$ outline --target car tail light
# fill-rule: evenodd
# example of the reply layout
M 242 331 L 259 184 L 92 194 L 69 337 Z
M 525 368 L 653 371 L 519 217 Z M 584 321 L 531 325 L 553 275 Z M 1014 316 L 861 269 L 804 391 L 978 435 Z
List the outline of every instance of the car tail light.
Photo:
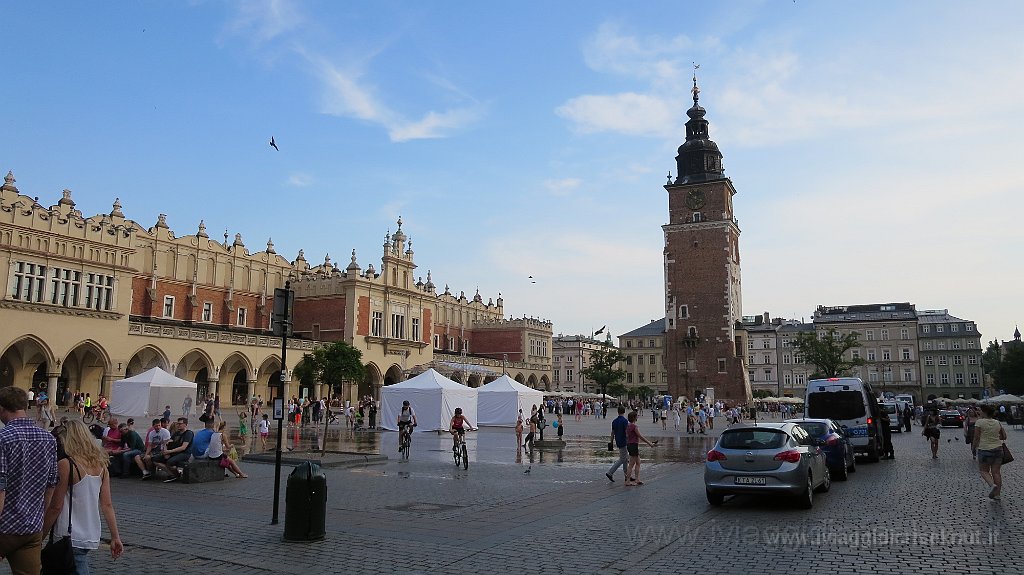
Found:
M 773 459 L 779 461 L 783 461 L 793 463 L 798 463 L 801 459 L 801 453 L 797 450 L 787 450 L 789 451 L 782 452 L 776 455 Z
M 727 458 L 725 454 L 719 451 L 715 450 L 710 450 L 707 455 L 707 461 L 710 462 L 717 461 L 726 460 Z
M 872 425 L 873 421 L 873 418 L 869 417 L 868 417 L 866 422 L 868 426 Z

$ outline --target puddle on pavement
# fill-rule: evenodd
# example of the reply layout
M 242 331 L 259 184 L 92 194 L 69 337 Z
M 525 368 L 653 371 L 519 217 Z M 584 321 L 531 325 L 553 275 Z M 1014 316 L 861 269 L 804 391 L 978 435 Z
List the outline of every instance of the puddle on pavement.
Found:
M 531 452 L 520 450 L 516 453 L 508 443 L 507 432 L 499 429 L 486 428 L 469 436 L 467 443 L 470 449 L 471 461 L 494 463 L 508 463 L 609 464 L 618 457 L 617 451 L 607 451 L 607 437 L 579 436 L 565 436 L 565 447 L 558 449 L 535 449 Z M 379 454 L 383 451 L 389 458 L 398 460 L 393 451 L 396 434 L 386 432 L 368 432 L 331 428 L 325 434 L 323 428 L 310 427 L 285 429 L 281 444 L 284 452 L 291 450 L 299 452 L 324 449 L 328 451 L 367 454 Z M 659 463 L 668 462 L 695 463 L 703 462 L 707 453 L 714 445 L 716 438 L 703 436 L 682 436 L 678 437 L 660 437 L 656 448 L 641 446 L 641 456 L 645 462 Z M 450 450 L 437 443 L 448 439 L 441 435 L 424 433 L 421 440 L 414 442 L 414 448 L 435 458 Z M 240 455 L 263 452 L 262 444 L 257 435 L 241 439 L 235 430 L 232 439 Z M 267 443 L 266 452 L 273 452 L 276 446 L 276 434 L 274 429 Z

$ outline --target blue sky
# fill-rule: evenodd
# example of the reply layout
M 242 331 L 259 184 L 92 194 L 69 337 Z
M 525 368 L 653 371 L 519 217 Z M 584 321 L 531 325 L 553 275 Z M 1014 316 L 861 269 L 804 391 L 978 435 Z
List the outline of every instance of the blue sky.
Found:
M 984 339 L 1007 339 L 1022 320 L 1024 177 L 1019 156 L 1024 147 L 1024 4 L 1017 2 L 604 1 L 524 3 L 448 2 L 207 2 L 3 3 L 4 42 L 0 55 L 0 171 L 13 170 L 21 190 L 52 206 L 66 187 L 85 215 L 107 212 L 117 196 L 127 216 L 151 227 L 162 212 L 177 235 L 193 234 L 203 218 L 212 237 L 240 232 L 249 251 L 261 251 L 272 237 L 277 251 L 292 260 L 301 248 L 310 262 L 347 261 L 353 248 L 361 265 L 379 265 L 384 235 L 401 215 L 423 277 L 429 269 L 439 287 L 505 299 L 506 315 L 552 320 L 556 333 L 589 333 L 607 324 L 615 336 L 663 315 L 662 225 L 667 221 L 666 176 L 683 139 L 693 62 L 700 63 L 701 100 L 738 196 L 745 314 L 810 318 L 815 306 L 904 301 L 977 321 Z

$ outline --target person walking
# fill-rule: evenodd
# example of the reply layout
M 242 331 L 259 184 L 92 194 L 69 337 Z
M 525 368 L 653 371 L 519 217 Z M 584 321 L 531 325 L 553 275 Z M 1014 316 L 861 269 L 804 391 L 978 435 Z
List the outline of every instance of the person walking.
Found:
M 922 434 L 930 441 L 931 445 L 932 459 L 938 459 L 937 454 L 941 432 L 939 427 L 940 423 L 937 410 L 931 410 L 925 415 L 923 423 L 924 428 Z
M 627 451 L 630 457 L 629 463 L 627 467 L 627 480 L 624 485 L 631 486 L 637 486 L 645 484 L 640 479 L 640 467 L 639 444 L 642 441 L 653 448 L 657 445 L 657 441 L 652 443 L 643 436 L 636 424 L 637 416 L 637 412 L 631 412 L 627 418 L 628 422 L 626 430 L 626 435 Z
M 524 449 L 532 451 L 533 446 L 533 442 L 535 438 L 538 426 L 538 421 L 540 417 L 540 411 L 534 411 L 529 420 L 529 428 L 530 430 L 523 445 Z
M 977 447 L 974 441 L 976 423 L 981 415 L 977 407 L 972 405 L 968 410 L 965 417 L 964 428 L 965 440 L 970 447 L 972 454 L 972 458 L 977 458 Z
M 51 434 L 41 428 L 27 415 L 28 403 L 27 394 L 24 389 L 12 386 L 0 389 L 0 421 L 5 425 L 0 431 L 0 498 L 0 557 L 7 559 L 12 574 L 39 574 L 41 569 L 41 537 L 43 530 L 44 511 L 58 482 L 57 461 L 57 441 Z
M 913 413 L 909 403 L 905 405 L 902 414 L 903 426 L 905 427 L 905 431 L 909 433 L 911 430 L 912 425 Z
M 524 428 L 524 420 L 523 416 L 522 409 L 519 409 L 517 419 L 515 430 L 516 434 L 516 438 L 517 450 L 522 449 L 522 436 Z
M 884 459 L 894 459 L 894 450 L 891 435 L 891 429 L 892 421 L 888 413 L 882 410 L 880 417 L 882 436 L 883 442 L 881 458 Z
M 59 479 L 44 518 L 44 533 L 53 528 L 56 538 L 70 535 L 77 575 L 90 575 L 88 552 L 99 547 L 101 532 L 100 515 L 102 514 L 110 534 L 111 557 L 116 559 L 124 552 L 111 497 L 107 467 L 108 457 L 105 451 L 97 445 L 85 424 L 76 420 L 69 420 L 62 428 L 61 441 L 66 457 L 57 462 Z
M 182 406 L 182 416 L 187 417 L 191 415 L 191 411 L 193 403 L 192 396 L 186 396 L 183 401 Z
M 609 481 L 614 482 L 614 473 L 621 465 L 625 475 L 624 479 L 628 484 L 629 478 L 627 442 L 626 430 L 628 426 L 628 421 L 625 415 L 625 406 L 619 405 L 617 409 L 618 415 L 613 421 L 611 425 L 611 434 L 609 444 L 618 449 L 619 454 L 619 458 L 605 474 Z
M 1005 430 L 999 422 L 994 418 L 995 412 L 994 406 L 984 404 L 981 408 L 981 417 L 976 421 L 972 446 L 977 448 L 977 456 L 980 474 L 982 478 L 990 488 L 989 499 L 1000 500 L 1002 482 L 1001 469 L 1004 443 L 1007 437 Z

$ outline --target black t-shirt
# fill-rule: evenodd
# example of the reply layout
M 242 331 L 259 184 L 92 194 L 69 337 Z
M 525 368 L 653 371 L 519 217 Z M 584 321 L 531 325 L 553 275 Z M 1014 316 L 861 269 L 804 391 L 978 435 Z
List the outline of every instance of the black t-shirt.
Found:
M 174 434 L 166 446 L 166 450 L 175 449 L 186 443 L 191 445 L 194 439 L 194 435 L 193 431 L 187 429 L 183 432 Z

